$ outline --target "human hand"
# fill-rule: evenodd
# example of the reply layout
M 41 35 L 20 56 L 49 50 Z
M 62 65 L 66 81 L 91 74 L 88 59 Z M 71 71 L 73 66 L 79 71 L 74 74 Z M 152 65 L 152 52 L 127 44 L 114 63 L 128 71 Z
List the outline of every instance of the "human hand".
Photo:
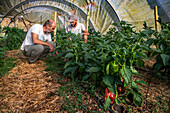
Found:
M 87 30 L 84 30 L 83 33 L 83 35 L 88 36 L 89 34 Z
M 50 52 L 52 52 L 56 49 L 50 44 L 49 46 L 50 50 Z

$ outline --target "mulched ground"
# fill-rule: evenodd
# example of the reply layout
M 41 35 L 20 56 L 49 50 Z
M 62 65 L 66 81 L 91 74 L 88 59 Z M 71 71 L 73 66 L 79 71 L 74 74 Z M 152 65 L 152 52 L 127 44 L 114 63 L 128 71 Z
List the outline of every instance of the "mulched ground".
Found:
M 43 113 L 50 112 L 48 113 L 55 112 L 60 112 L 62 108 L 62 103 L 63 105 L 62 99 L 57 93 L 62 84 L 60 84 L 56 81 L 54 82 L 51 76 L 46 76 L 48 72 L 44 71 L 46 67 L 46 63 L 40 60 L 35 63 L 29 65 L 25 58 L 22 54 L 20 50 L 12 50 L 14 51 L 9 51 L 6 57 L 12 57 L 16 59 L 19 61 L 13 69 L 9 71 L 9 74 L 0 78 L 0 112 L 4 113 L 9 112 L 28 112 Z M 148 86 L 141 86 L 142 91 L 143 95 L 144 104 L 142 107 L 138 108 L 132 108 L 139 112 L 143 112 L 147 113 L 151 111 L 152 113 L 157 107 L 157 113 L 161 113 L 166 112 L 160 109 L 164 106 L 167 110 L 168 108 L 168 104 L 170 97 L 170 83 L 164 81 L 160 79 L 156 79 L 151 73 L 141 70 L 137 70 L 144 75 L 143 77 L 139 76 L 133 76 L 133 80 L 141 79 L 148 83 L 150 85 Z M 95 99 L 87 94 L 82 98 L 87 98 L 85 99 L 92 101 L 88 103 L 93 103 L 95 107 L 99 102 Z M 48 95 L 53 93 L 55 93 L 55 95 L 51 96 Z M 128 105 L 124 105 L 125 108 L 129 107 Z M 69 79 L 65 78 L 65 81 L 69 81 Z M 83 113 L 83 111 L 78 111 L 78 113 Z M 112 110 L 116 112 L 113 107 L 112 106 Z M 56 74 L 55 76 L 60 76 Z M 159 102 L 160 104 L 157 103 Z M 108 112 L 110 111 L 105 111 Z

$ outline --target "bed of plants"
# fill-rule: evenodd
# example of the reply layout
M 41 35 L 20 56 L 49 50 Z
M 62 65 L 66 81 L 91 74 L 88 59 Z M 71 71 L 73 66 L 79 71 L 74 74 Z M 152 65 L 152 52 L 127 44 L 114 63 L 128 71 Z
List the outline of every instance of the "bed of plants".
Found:
M 21 29 L 20 29 L 13 27 L 14 28 L 4 27 L 3 30 L 0 26 L 0 77 L 4 75 L 11 69 L 15 66 L 15 62 L 14 64 L 15 59 L 11 58 L 5 58 L 5 56 L 7 52 L 7 51 L 12 50 L 19 49 L 25 37 L 26 33 Z
M 153 73 L 162 76 L 169 78 L 167 75 L 169 71 L 170 59 L 170 49 L 169 45 L 170 37 L 170 33 L 168 24 L 164 24 L 161 31 L 159 33 L 149 27 L 144 22 L 144 30 L 138 32 L 132 29 L 135 28 L 130 24 L 128 24 L 124 21 L 122 21 L 118 24 L 114 23 L 113 25 L 118 27 L 121 29 L 118 31 L 114 28 L 110 29 L 107 34 L 103 35 L 97 32 L 90 30 L 90 34 L 88 38 L 88 42 L 89 43 L 85 44 L 80 35 L 76 35 L 69 33 L 68 34 L 63 30 L 57 32 L 56 38 L 57 50 L 59 53 L 57 60 L 58 66 L 63 69 L 59 71 L 64 75 L 70 77 L 73 79 L 78 79 L 83 81 L 87 81 L 95 83 L 95 86 L 100 87 L 104 89 L 106 88 L 113 93 L 114 97 L 113 99 L 109 98 L 108 94 L 106 94 L 106 100 L 104 105 L 105 109 L 108 109 L 112 100 L 117 104 L 121 103 L 134 105 L 138 107 L 142 105 L 142 95 L 141 90 L 139 85 L 148 85 L 147 83 L 139 79 L 134 81 L 132 79 L 133 74 L 143 76 L 136 71 L 135 67 L 139 67 L 139 68 L 144 66 L 144 60 L 146 61 L 151 60 L 151 57 L 156 55 L 157 60 L 153 68 Z M 124 95 L 120 97 L 119 94 L 124 92 Z M 154 45 L 157 48 L 150 48 Z
M 57 56 L 51 55 L 47 61 L 47 71 L 50 71 L 49 74 L 50 75 L 54 72 L 65 76 L 71 78 L 74 82 L 76 81 L 90 84 L 93 88 L 96 87 L 100 92 L 100 96 L 103 96 L 102 101 L 105 100 L 104 105 L 104 109 L 107 110 L 112 102 L 114 104 L 119 104 L 121 103 L 133 106 L 140 107 L 143 103 L 143 96 L 140 85 L 146 86 L 149 84 L 140 79 L 134 80 L 132 79 L 134 75 L 144 76 L 138 72 L 136 68 L 143 68 L 145 61 L 153 60 L 151 59 L 155 58 L 156 62 L 151 70 L 153 74 L 162 79 L 169 81 L 170 60 L 170 28 L 168 24 L 162 24 L 162 29 L 159 33 L 149 27 L 144 22 L 144 30 L 137 32 L 131 24 L 127 24 L 124 20 L 119 23 L 113 23 L 113 25 L 119 27 L 119 32 L 114 27 L 109 30 L 105 35 L 103 35 L 90 29 L 89 32 L 88 43 L 84 43 L 82 36 L 70 33 L 66 33 L 63 28 L 63 30 L 57 31 L 56 37 L 52 37 L 57 40 L 56 41 L 57 48 L 56 49 L 59 53 Z M 5 58 L 6 51 L 15 49 L 19 49 L 24 39 L 26 34 L 23 30 L 15 28 L 3 28 L 5 29 L 0 29 L 1 33 L 6 33 L 5 37 L 0 36 L 0 77 L 9 71 L 15 64 L 13 63 L 14 59 L 9 58 Z M 78 100 L 80 103 L 73 105 L 67 106 L 63 106 L 63 109 L 72 109 L 76 106 L 77 109 L 86 109 L 84 105 L 79 106 L 82 100 Z M 67 86 L 63 85 L 60 90 L 61 96 L 66 97 L 62 96 L 69 91 Z M 81 90 L 77 87 L 74 87 L 76 91 L 77 90 Z M 96 94 L 93 89 L 92 95 Z M 165 106 L 162 110 L 166 111 Z M 76 92 L 75 95 L 79 95 Z M 154 103 L 157 105 L 160 103 Z M 76 83 L 73 83 L 74 86 Z

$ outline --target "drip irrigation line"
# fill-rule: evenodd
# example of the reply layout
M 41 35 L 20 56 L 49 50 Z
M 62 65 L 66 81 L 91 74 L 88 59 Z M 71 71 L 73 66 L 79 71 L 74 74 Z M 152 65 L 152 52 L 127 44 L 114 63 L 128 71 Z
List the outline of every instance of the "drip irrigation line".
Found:
M 95 98 L 99 101 L 102 106 L 104 106 L 104 102 L 100 99 L 98 99 L 100 98 L 95 95 Z M 90 93 L 87 88 L 86 88 L 82 85 L 80 84 L 81 87 L 90 94 Z M 110 113 L 114 113 L 114 111 L 109 107 L 108 109 Z

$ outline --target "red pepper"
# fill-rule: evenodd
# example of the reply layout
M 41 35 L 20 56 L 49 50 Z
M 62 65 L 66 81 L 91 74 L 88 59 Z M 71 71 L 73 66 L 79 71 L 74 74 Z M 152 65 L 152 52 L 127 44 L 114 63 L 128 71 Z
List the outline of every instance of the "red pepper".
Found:
M 117 87 L 119 93 L 120 91 L 120 93 L 124 91 L 125 89 L 124 85 L 120 85 L 120 83 Z M 122 76 L 121 79 L 122 84 L 124 84 L 124 80 Z
M 121 82 L 124 83 L 124 80 L 122 76 L 121 78 Z
M 105 98 L 104 98 L 104 101 L 106 101 L 106 98 L 109 96 L 109 98 L 111 99 L 111 103 L 110 104 L 113 104 L 115 99 L 115 94 L 112 93 L 108 88 L 105 89 Z M 110 96 L 109 95 L 110 95 Z

